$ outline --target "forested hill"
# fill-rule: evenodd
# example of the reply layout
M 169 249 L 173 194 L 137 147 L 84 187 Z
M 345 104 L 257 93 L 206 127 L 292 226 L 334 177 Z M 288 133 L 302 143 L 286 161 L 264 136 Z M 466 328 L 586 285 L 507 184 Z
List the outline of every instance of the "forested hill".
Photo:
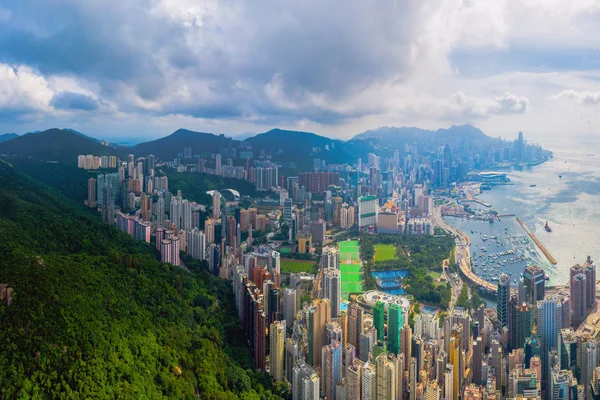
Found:
M 11 302 L 0 300 L 0 398 L 103 398 L 136 399 L 145 398 L 272 399 L 278 398 L 268 376 L 255 372 L 252 368 L 242 328 L 233 308 L 230 283 L 213 277 L 205 270 L 205 265 L 187 260 L 192 274 L 156 261 L 154 249 L 105 224 L 94 214 L 0 161 L 0 284 L 6 284 L 15 291 Z

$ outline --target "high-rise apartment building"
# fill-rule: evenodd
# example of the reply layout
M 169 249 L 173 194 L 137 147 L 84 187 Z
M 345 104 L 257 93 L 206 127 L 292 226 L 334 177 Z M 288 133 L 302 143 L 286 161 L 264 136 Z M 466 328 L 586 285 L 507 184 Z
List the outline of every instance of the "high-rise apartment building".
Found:
M 323 298 L 329 299 L 331 306 L 331 318 L 337 318 L 340 312 L 341 298 L 341 278 L 340 269 L 328 268 L 323 271 Z
M 285 330 L 285 324 L 279 321 L 276 321 L 271 324 L 269 333 L 270 347 L 270 356 L 269 360 L 270 364 L 270 374 L 275 382 L 284 382 L 284 352 Z

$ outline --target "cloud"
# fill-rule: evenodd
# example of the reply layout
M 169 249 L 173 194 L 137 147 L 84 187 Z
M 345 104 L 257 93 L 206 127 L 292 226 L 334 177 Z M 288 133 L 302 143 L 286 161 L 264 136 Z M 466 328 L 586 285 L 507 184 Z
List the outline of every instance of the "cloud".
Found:
M 549 64 L 544 71 L 552 71 L 565 49 L 576 47 L 576 54 L 588 54 L 599 30 L 597 1 L 581 0 L 566 2 L 543 0 L 500 0 L 489 2 L 466 0 L 306 0 L 302 1 L 182 0 L 64 0 L 58 2 L 33 0 L 10 3 L 0 10 L 0 64 L 29 70 L 42 87 L 10 81 L 12 104 L 21 101 L 21 112 L 43 113 L 48 118 L 69 118 L 76 123 L 94 113 L 110 113 L 113 118 L 125 117 L 160 125 L 171 116 L 202 124 L 233 124 L 245 132 L 263 125 L 298 125 L 341 130 L 366 123 L 389 124 L 428 121 L 457 123 L 529 114 L 529 102 L 538 104 L 548 98 L 542 87 L 523 89 L 510 83 L 510 74 L 535 68 L 540 61 L 524 57 L 523 63 L 503 63 L 503 57 L 514 60 L 515 42 L 521 55 L 534 48 L 544 52 L 543 62 Z M 500 54 L 497 59 L 480 69 L 487 54 Z M 590 71 L 598 58 L 590 57 L 585 67 Z M 555 85 L 554 92 L 574 87 Z M 512 94 L 527 93 L 527 98 Z M 503 65 L 499 72 L 493 65 Z M 561 46 L 557 54 L 555 42 Z
M 585 91 L 564 90 L 552 96 L 552 99 L 556 100 L 560 100 L 562 99 L 574 102 L 577 104 L 586 105 L 593 105 L 600 104 L 600 91 L 595 92 Z
M 57 109 L 90 111 L 97 110 L 100 106 L 99 102 L 91 96 L 79 93 L 64 91 L 55 94 L 50 103 L 51 106 Z
M 529 105 L 529 99 L 522 96 L 517 96 L 507 92 L 500 96 L 491 99 L 471 97 L 461 91 L 457 91 L 453 96 L 458 109 L 452 109 L 465 116 L 475 118 L 487 118 L 492 115 L 513 114 L 520 114 L 525 112 Z

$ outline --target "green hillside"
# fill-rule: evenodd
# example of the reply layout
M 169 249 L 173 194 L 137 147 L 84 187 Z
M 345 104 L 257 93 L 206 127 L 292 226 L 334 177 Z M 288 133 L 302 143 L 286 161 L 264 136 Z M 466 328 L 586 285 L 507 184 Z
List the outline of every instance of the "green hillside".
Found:
M 0 284 L 6 284 L 14 290 L 13 303 L 0 302 L 0 398 L 55 398 L 76 399 L 87 398 L 152 399 L 156 398 L 257 399 L 278 398 L 268 376 L 256 372 L 252 369 L 245 338 L 233 306 L 230 283 L 213 277 L 208 273 L 204 264 L 185 260 L 193 274 L 156 261 L 154 249 L 101 222 L 98 217 L 51 189 L 45 187 L 0 160 L 0 231 L 3 241 L 0 251 Z
M 56 161 L 66 163 L 73 165 L 77 165 L 77 156 L 81 154 L 91 154 L 96 156 L 111 155 L 119 155 L 117 151 L 110 147 L 104 146 L 94 139 L 69 129 L 50 129 L 42 132 L 30 133 L 0 143 L 0 154 L 4 154 L 11 158 L 24 159 L 35 161 Z

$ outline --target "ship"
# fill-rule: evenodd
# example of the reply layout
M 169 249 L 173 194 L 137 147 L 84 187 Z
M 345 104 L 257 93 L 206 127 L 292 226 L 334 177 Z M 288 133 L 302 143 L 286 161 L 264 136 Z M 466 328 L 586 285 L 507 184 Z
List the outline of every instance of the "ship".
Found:
M 535 187 L 538 185 L 534 184 L 531 184 L 530 187 Z
M 547 220 L 546 223 L 544 227 L 544 229 L 548 232 L 552 232 L 552 230 L 548 224 Z

